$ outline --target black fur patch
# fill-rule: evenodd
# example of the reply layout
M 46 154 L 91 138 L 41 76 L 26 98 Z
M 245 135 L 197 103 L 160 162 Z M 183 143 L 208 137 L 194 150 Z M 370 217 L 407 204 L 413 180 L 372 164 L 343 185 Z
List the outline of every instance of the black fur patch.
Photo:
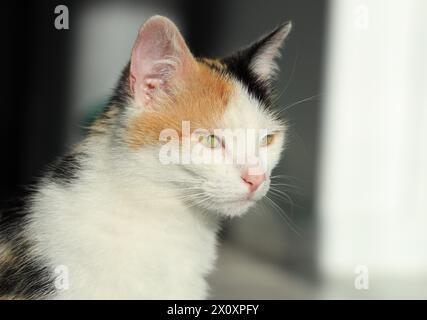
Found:
M 233 55 L 222 60 L 222 61 L 227 67 L 227 71 L 229 72 L 245 85 L 250 93 L 256 98 L 267 106 L 271 106 L 273 94 L 272 79 L 263 80 L 251 70 L 250 65 L 253 60 L 261 51 L 275 42 L 276 37 L 284 28 L 288 28 L 290 26 L 289 21 L 280 25 L 267 35 L 245 49 L 239 51 Z
M 112 105 L 117 106 L 123 108 L 127 107 L 127 105 L 132 96 L 129 84 L 130 68 L 130 61 L 122 71 L 120 78 L 113 93 L 112 97 L 111 97 L 108 105 Z
M 58 162 L 53 165 L 48 177 L 56 182 L 64 185 L 68 185 L 77 179 L 79 170 L 81 170 L 81 166 L 79 158 L 85 155 L 82 153 L 71 153 L 61 158 Z
M 268 106 L 271 104 L 271 88 L 268 82 L 260 80 L 250 69 L 249 67 L 251 60 L 251 53 L 246 51 L 241 51 L 236 54 L 223 60 L 227 67 L 227 71 L 231 73 L 235 77 L 242 83 L 246 86 L 250 94 L 251 94 L 256 98 L 263 103 Z
M 209 59 L 198 57 L 197 56 L 196 60 L 201 63 L 202 63 L 207 66 L 211 69 L 215 71 L 220 73 L 224 71 L 224 68 L 217 65 L 218 64 L 212 63 Z
M 55 293 L 54 282 L 52 275 L 53 271 L 42 257 L 36 255 L 32 250 L 31 244 L 24 236 L 24 232 L 27 221 L 27 212 L 22 206 L 21 208 L 15 208 L 5 213 L 0 216 L 0 296 L 22 298 L 26 299 L 43 298 Z
M 27 243 L 20 242 L 19 247 L 15 247 L 12 253 L 16 258 L 9 262 L 4 263 L 4 266 L 0 266 L 0 296 L 10 296 L 28 299 L 41 298 L 54 294 L 55 290 L 54 286 L 53 271 L 41 258 L 35 257 L 28 254 L 30 247 Z

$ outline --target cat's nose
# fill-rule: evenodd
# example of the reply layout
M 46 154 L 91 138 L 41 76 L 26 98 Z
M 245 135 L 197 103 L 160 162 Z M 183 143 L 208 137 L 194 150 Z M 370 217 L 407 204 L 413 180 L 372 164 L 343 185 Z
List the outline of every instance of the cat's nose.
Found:
M 252 193 L 256 191 L 259 187 L 266 179 L 265 174 L 258 174 L 254 175 L 244 174 L 242 177 L 242 179 L 249 187 L 250 192 Z

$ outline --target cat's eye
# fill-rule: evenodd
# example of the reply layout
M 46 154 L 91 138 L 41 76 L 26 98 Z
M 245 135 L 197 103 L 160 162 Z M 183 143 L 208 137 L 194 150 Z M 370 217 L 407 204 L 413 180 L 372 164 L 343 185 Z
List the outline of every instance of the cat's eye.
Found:
M 215 135 L 211 134 L 212 135 L 203 135 L 199 136 L 199 142 L 205 146 L 212 149 L 216 149 L 220 147 L 221 147 L 222 144 L 220 139 Z
M 274 136 L 273 134 L 269 134 L 265 136 L 261 139 L 260 145 L 261 147 L 265 147 L 271 144 L 274 140 Z

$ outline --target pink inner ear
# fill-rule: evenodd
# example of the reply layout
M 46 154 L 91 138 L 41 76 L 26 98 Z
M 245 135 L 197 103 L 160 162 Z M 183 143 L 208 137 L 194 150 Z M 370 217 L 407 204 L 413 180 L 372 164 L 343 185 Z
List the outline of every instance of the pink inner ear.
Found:
M 130 75 L 130 85 L 132 93 L 134 93 L 136 100 L 145 105 L 151 100 L 157 90 L 166 90 L 171 81 L 176 77 L 182 75 L 184 69 L 188 66 L 188 62 L 193 61 L 193 58 L 181 35 L 175 25 L 169 20 L 163 17 L 153 17 L 147 21 L 141 29 L 139 33 L 132 52 Z

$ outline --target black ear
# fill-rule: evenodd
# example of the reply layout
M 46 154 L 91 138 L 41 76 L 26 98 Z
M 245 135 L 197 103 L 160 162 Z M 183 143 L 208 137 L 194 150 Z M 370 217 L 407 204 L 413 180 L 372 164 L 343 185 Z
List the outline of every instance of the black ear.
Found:
M 280 50 L 285 40 L 289 34 L 292 28 L 292 22 L 285 22 L 277 27 L 268 34 L 248 47 L 242 50 L 223 60 L 228 70 L 248 87 L 249 91 L 255 95 L 259 99 L 264 101 L 268 100 L 268 96 L 271 92 L 271 83 L 279 69 L 276 60 L 280 55 Z

